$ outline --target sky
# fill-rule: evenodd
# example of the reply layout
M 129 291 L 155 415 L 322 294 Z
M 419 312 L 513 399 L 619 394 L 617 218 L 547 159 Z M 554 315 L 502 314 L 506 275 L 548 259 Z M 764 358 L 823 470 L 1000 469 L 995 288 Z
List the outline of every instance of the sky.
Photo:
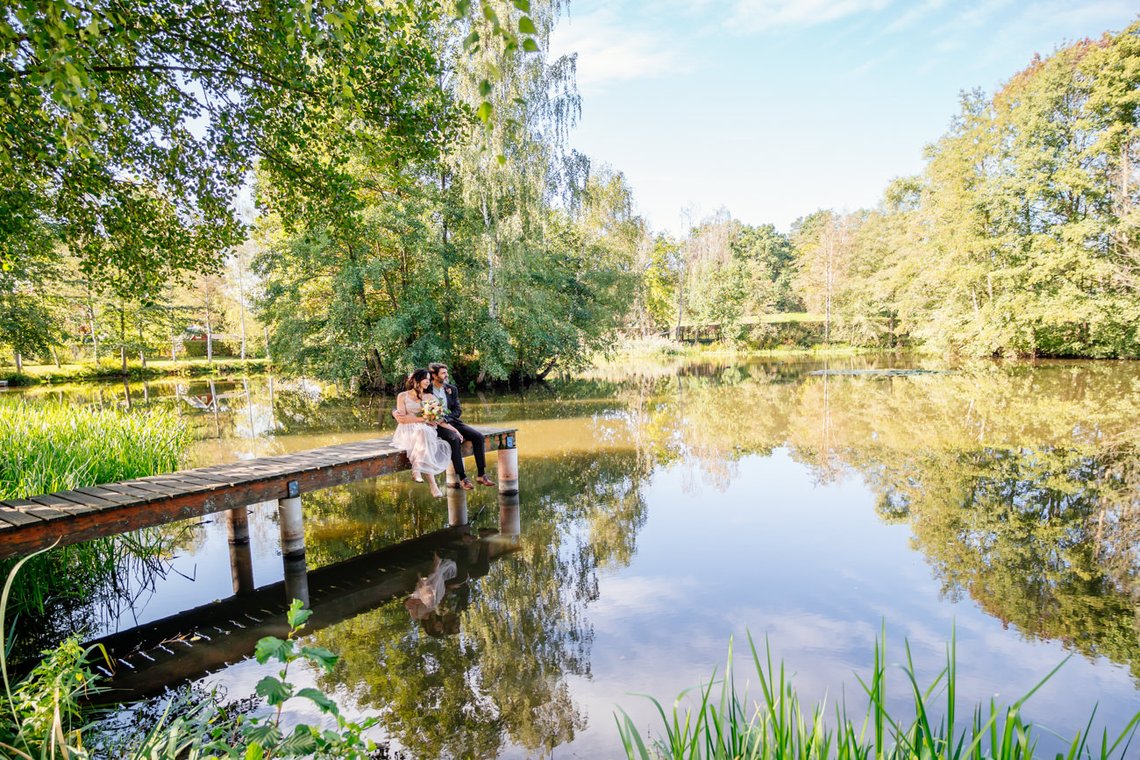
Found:
M 550 43 L 553 55 L 575 52 L 583 114 L 570 140 L 574 148 L 626 175 L 639 209 L 654 229 L 678 232 L 723 208 L 748 224 L 772 223 L 786 231 L 794 220 L 822 207 L 851 211 L 876 205 L 890 180 L 922 171 L 924 148 L 944 134 L 958 108 L 960 92 L 979 88 L 989 94 L 1032 60 L 1076 40 L 1122 29 L 1137 18 L 1140 4 L 1116 0 L 694 0 L 572 0 Z

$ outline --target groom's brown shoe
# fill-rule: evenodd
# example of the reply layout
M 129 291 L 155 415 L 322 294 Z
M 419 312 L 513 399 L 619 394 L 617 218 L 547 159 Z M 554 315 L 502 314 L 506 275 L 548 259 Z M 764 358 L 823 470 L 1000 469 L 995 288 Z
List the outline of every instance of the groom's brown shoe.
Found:
M 486 486 L 493 486 L 496 484 L 485 475 L 480 475 L 476 478 L 475 482 L 481 485 Z
M 459 482 L 459 486 L 465 490 L 474 490 L 474 484 L 467 478 L 465 478 Z

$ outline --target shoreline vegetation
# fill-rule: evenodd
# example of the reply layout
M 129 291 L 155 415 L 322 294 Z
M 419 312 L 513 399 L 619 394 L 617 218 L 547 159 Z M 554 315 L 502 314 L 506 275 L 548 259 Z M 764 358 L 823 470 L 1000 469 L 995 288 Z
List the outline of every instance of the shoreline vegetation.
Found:
M 718 679 L 715 671 L 707 683 L 679 694 L 669 711 L 653 696 L 641 695 L 652 703 L 662 723 L 645 738 L 633 718 L 621 707 L 614 719 L 628 760 L 655 760 L 659 758 L 779 760 L 852 760 L 863 758 L 954 760 L 1030 760 L 1051 757 L 1061 760 L 1125 759 L 1140 726 L 1140 710 L 1116 734 L 1094 725 L 1096 710 L 1093 706 L 1084 730 L 1071 737 L 1055 737 L 1065 746 L 1063 751 L 1040 751 L 1038 738 L 1051 732 L 1026 718 L 1023 705 L 1063 667 L 1068 657 L 1055 667 L 1024 695 L 1012 703 L 977 703 L 963 716 L 957 697 L 958 680 L 955 636 L 947 644 L 945 665 L 928 686 L 921 686 L 909 643 L 904 643 L 905 661 L 899 665 L 912 709 L 903 714 L 888 707 L 885 629 L 875 640 L 872 670 L 868 678 L 856 676 L 869 705 L 861 720 L 849 715 L 845 697 L 809 707 L 802 702 L 782 661 L 774 665 L 768 640 L 761 654 L 749 633 L 749 654 L 760 690 L 759 698 L 751 698 L 737 688 L 731 640 L 724 675 Z
M 53 385 L 73 382 L 119 380 L 146 380 L 164 377 L 196 377 L 239 373 L 254 374 L 268 372 L 273 366 L 269 360 L 264 358 L 234 359 L 208 361 L 204 359 L 168 360 L 148 360 L 145 366 L 137 362 L 129 362 L 125 374 L 119 360 L 90 361 L 57 365 L 51 364 L 23 364 L 22 372 L 17 372 L 14 367 L 0 367 L 0 382 L 6 382 L 9 387 L 21 387 L 45 384 Z

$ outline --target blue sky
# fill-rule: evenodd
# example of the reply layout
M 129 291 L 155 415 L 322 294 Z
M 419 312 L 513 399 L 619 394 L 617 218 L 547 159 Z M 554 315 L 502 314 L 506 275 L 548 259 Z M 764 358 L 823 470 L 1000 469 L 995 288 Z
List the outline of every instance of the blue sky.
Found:
M 1123 28 L 1137 17 L 1137 3 L 1117 0 L 768 0 L 680 1 L 573 0 L 552 41 L 553 53 L 578 52 L 578 79 L 583 98 L 583 116 L 572 138 L 573 146 L 628 176 L 639 208 L 655 229 L 681 230 L 686 208 L 696 222 L 724 205 L 735 217 L 752 224 L 770 222 L 786 230 L 794 219 L 819 208 L 854 209 L 875 204 L 891 178 L 921 171 L 923 148 L 943 134 L 956 111 L 960 91 L 979 87 L 989 93 L 1029 62 L 1036 51 L 1044 55 L 1071 41 Z

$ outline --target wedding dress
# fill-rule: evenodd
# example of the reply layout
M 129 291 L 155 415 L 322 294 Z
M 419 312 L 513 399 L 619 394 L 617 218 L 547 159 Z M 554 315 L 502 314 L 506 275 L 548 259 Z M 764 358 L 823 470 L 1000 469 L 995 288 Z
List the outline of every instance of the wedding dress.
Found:
M 452 559 L 441 560 L 438 556 L 434 558 L 433 571 L 427 576 L 419 579 L 412 595 L 404 603 L 414 620 L 423 620 L 435 610 L 443 600 L 446 594 L 446 581 L 454 579 L 457 574 L 457 565 Z
M 449 444 L 438 436 L 436 428 L 425 423 L 399 423 L 392 439 L 393 446 L 405 450 L 413 468 L 413 474 L 422 474 L 434 478 L 435 475 L 446 471 L 451 462 L 451 452 Z M 406 392 L 402 395 L 406 414 L 414 416 L 421 415 L 422 403 L 410 392 Z

